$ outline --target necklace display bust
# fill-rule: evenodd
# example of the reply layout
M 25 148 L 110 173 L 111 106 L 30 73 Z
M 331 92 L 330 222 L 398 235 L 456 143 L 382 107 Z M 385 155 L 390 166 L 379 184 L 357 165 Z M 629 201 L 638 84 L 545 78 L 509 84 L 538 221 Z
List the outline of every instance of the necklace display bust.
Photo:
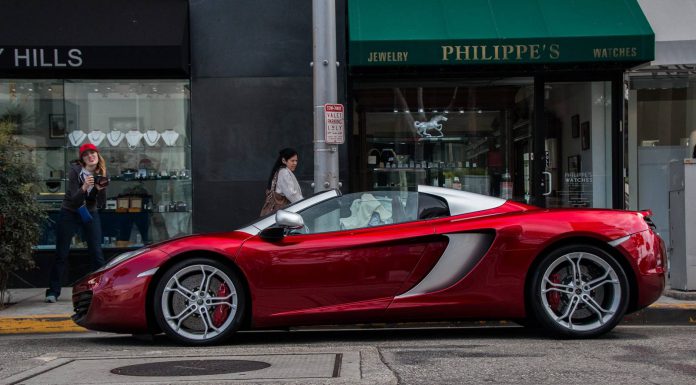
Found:
M 173 130 L 169 129 L 164 131 L 161 135 L 162 138 L 167 146 L 174 146 L 179 136 L 179 134 Z
M 155 146 L 159 140 L 160 138 L 160 133 L 157 131 L 151 129 L 146 131 L 143 137 L 147 145 L 151 146 Z
M 107 135 L 100 130 L 93 130 L 95 131 L 91 131 L 88 135 L 88 138 L 91 143 L 97 146 L 99 146 L 105 138 L 106 136 Z
M 129 148 L 133 149 L 134 148 L 138 146 L 143 136 L 143 135 L 140 131 L 136 130 L 129 130 L 125 135 Z
M 125 138 L 125 134 L 122 131 L 113 129 L 115 130 L 113 130 L 107 134 L 107 139 L 110 145 L 114 147 L 118 146 L 123 140 Z
M 70 142 L 72 146 L 76 147 L 82 144 L 82 143 L 85 139 L 87 136 L 87 134 L 81 130 L 73 130 L 68 136 Z

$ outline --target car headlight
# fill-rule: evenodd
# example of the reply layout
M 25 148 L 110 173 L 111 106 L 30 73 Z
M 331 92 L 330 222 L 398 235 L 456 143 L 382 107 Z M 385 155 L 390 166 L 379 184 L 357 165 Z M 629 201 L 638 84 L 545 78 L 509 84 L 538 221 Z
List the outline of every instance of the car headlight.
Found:
M 142 248 L 124 253 L 118 255 L 114 258 L 110 260 L 107 264 L 97 271 L 102 271 L 108 269 L 117 265 L 125 261 L 133 258 L 150 250 L 150 248 Z

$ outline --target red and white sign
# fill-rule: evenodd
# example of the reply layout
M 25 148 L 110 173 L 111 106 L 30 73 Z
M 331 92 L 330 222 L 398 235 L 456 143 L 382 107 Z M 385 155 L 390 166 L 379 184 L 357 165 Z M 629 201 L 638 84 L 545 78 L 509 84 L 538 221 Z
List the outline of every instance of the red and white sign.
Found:
M 345 135 L 344 124 L 344 106 L 341 104 L 324 104 L 325 118 L 325 140 L 327 144 L 343 144 Z

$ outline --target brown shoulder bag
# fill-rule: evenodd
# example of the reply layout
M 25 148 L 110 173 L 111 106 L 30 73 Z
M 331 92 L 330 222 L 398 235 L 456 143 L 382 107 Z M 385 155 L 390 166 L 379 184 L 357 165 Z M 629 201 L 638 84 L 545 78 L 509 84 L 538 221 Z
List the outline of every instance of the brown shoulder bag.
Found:
M 277 180 L 278 176 L 278 172 L 276 172 L 273 178 L 272 182 L 271 189 L 267 190 L 266 191 L 264 203 L 260 215 L 261 217 L 265 216 L 285 207 L 291 203 L 284 195 L 275 192 L 276 188 Z

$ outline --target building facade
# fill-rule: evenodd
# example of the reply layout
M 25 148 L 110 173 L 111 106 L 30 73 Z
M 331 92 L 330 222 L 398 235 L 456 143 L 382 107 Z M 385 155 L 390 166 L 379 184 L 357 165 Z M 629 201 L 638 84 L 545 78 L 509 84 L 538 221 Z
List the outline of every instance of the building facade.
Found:
M 658 1 L 638 0 L 655 33 L 655 59 L 626 73 L 625 81 L 626 85 L 627 156 L 626 161 L 629 197 L 627 209 L 649 208 L 653 210 L 655 225 L 667 244 L 670 257 L 671 287 L 686 290 L 684 275 L 688 273 L 691 277 L 690 291 L 694 289 L 696 271 L 694 251 L 688 252 L 685 248 L 686 237 L 694 228 L 684 226 L 684 216 L 685 168 L 694 167 L 684 160 L 696 158 L 696 48 L 696 31 L 682 23 L 696 18 L 696 2 L 688 0 Z
M 80 143 L 91 142 L 102 148 L 112 180 L 107 205 L 101 212 L 107 254 L 194 232 L 227 231 L 257 217 L 271 165 L 281 147 L 295 147 L 299 152 L 298 178 L 307 196 L 313 179 L 312 37 L 311 1 L 148 0 L 144 1 L 27 0 L 2 2 L 0 9 L 8 22 L 0 26 L 0 115 L 16 123 L 16 132 L 29 147 L 42 179 L 35 191 L 54 212 L 65 186 L 66 169 Z M 444 2 L 339 0 L 337 4 L 338 102 L 346 105 L 346 141 L 339 148 L 340 179 L 346 192 L 375 189 L 413 190 L 418 184 L 438 185 L 518 200 L 546 207 L 625 207 L 624 75 L 627 69 L 654 60 L 654 34 L 636 1 L 599 1 L 546 3 L 519 1 Z M 36 254 L 40 267 L 50 262 L 54 239 L 48 222 Z M 84 245 L 78 235 L 73 244 L 78 261 Z

